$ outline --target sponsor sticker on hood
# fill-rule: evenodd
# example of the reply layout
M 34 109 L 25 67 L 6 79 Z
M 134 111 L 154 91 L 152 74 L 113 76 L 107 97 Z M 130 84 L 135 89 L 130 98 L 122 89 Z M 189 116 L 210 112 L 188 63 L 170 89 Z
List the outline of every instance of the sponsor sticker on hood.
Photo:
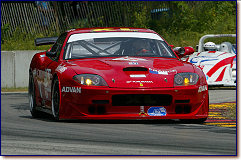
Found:
M 129 65 L 138 65 L 138 62 L 129 62 Z
M 178 72 L 175 70 L 158 70 L 150 68 L 149 69 L 149 73 L 156 74 L 167 75 L 171 73 L 175 74 Z
M 134 61 L 132 62 L 141 61 L 148 61 L 146 59 L 138 58 L 134 58 L 126 56 L 127 57 L 116 58 L 111 60 L 118 61 Z

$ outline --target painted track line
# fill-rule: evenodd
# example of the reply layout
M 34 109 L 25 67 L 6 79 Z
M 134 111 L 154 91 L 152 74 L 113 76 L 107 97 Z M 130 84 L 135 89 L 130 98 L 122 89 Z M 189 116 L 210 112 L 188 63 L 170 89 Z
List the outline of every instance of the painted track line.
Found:
M 232 103 L 227 103 L 211 104 L 209 106 L 209 114 L 208 118 L 205 122 L 204 124 L 207 125 L 213 125 L 221 127 L 236 127 L 236 119 L 231 119 L 224 115 L 230 108 L 235 106 L 237 104 L 234 102 Z

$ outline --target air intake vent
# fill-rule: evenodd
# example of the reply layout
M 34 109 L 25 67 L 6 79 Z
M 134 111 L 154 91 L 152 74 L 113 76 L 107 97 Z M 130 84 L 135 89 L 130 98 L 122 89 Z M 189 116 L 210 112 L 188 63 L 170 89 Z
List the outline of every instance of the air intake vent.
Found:
M 112 98 L 112 105 L 115 106 L 168 106 L 170 105 L 172 101 L 172 97 L 171 95 L 159 94 L 124 94 L 122 95 L 113 95 Z
M 175 100 L 175 103 L 189 103 L 191 101 L 189 100 Z
M 124 68 L 123 71 L 148 71 L 148 69 L 143 67 L 126 67 L 128 68 Z

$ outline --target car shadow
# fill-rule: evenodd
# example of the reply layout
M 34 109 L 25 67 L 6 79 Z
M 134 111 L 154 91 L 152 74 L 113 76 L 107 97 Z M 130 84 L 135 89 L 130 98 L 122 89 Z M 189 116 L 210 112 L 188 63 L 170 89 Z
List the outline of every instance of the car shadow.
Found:
M 180 123 L 179 121 L 171 120 L 62 120 L 59 122 L 66 123 L 84 123 L 101 124 L 176 124 Z
M 156 125 L 162 125 L 166 124 L 168 125 L 187 124 L 192 124 L 187 122 L 176 120 L 177 119 L 168 120 L 164 119 L 158 120 L 142 120 L 144 119 L 136 120 L 58 120 L 60 121 L 55 120 L 51 114 L 40 112 L 40 116 L 37 118 L 32 117 L 30 112 L 29 109 L 29 103 L 18 103 L 20 104 L 15 104 L 9 105 L 13 108 L 17 110 L 20 118 L 30 119 L 34 119 L 47 122 L 70 123 L 84 123 L 89 124 L 87 123 L 96 124 L 137 124 Z
M 40 116 L 37 118 L 32 117 L 30 112 L 29 109 L 29 103 L 18 103 L 20 104 L 15 104 L 9 105 L 13 108 L 17 110 L 19 110 L 18 113 L 22 115 L 19 115 L 20 118 L 33 119 L 35 119 L 48 122 L 68 123 L 84 123 L 101 124 L 170 124 L 181 124 L 181 122 L 177 120 L 138 120 L 58 120 L 60 121 L 55 120 L 51 114 L 40 112 Z M 26 111 L 28 111 L 27 115 L 26 116 Z M 21 112 L 20 110 L 24 111 L 25 112 Z

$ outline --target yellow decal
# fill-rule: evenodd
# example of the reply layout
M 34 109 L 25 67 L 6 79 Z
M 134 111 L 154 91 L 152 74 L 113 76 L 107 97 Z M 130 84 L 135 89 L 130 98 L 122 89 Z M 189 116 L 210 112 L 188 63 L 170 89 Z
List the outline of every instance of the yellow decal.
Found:
M 140 86 L 143 86 L 142 82 L 141 84 L 140 82 Z
M 102 29 L 93 29 L 92 31 L 98 32 L 99 31 L 116 31 L 112 28 L 104 28 Z
M 133 31 L 138 32 L 138 30 L 127 28 L 120 28 L 121 31 Z
M 131 29 L 127 28 L 120 28 L 120 30 L 125 31 L 131 31 Z

